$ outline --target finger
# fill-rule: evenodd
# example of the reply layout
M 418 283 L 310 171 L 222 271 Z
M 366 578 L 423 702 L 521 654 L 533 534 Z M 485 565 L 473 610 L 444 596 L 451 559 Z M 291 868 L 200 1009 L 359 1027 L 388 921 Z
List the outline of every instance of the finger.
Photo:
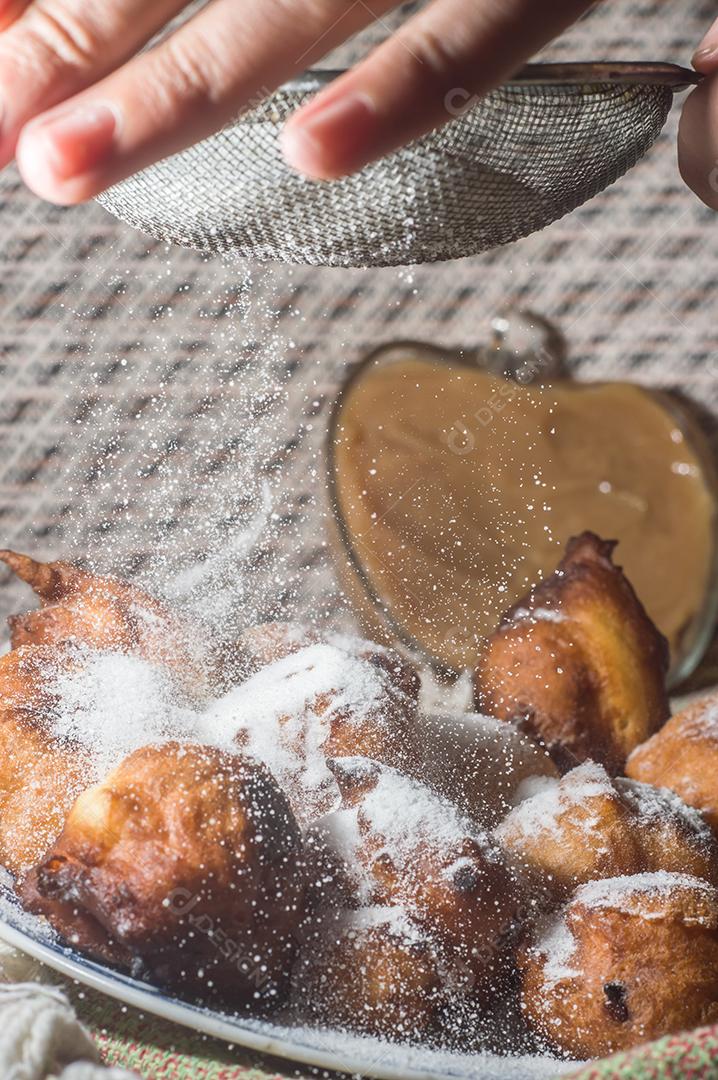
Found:
M 82 201 L 130 174 L 211 134 L 236 116 L 239 110 L 262 98 L 348 36 L 369 23 L 374 16 L 365 3 L 354 0 L 215 0 L 160 45 L 132 60 L 92 88 L 25 127 L 16 150 L 19 167 L 28 185 L 45 199 L 66 204 Z M 395 0 L 375 0 L 374 11 L 389 9 Z
M 289 120 L 281 138 L 287 160 L 303 173 L 327 179 L 345 175 L 445 122 L 457 113 L 458 108 L 505 80 L 531 55 L 592 5 L 592 0 L 556 0 L 549 4 L 528 0 L 438 0 L 412 19 L 353 70 L 338 80 Z
M 684 104 L 679 127 L 678 146 L 679 166 L 682 177 L 704 203 L 713 209 L 718 209 L 718 75 L 707 79 L 691 93 Z
M 28 120 L 101 78 L 133 54 L 182 7 L 182 0 L 78 0 L 35 0 L 0 38 L 0 96 L 3 106 L 0 128 L 0 168 L 14 156 L 19 131 Z
M 16 21 L 28 6 L 31 0 L 3 0 L 0 3 L 0 31 L 5 30 Z
M 718 71 L 718 19 L 712 25 L 697 48 L 692 61 L 695 69 L 705 74 L 711 74 Z

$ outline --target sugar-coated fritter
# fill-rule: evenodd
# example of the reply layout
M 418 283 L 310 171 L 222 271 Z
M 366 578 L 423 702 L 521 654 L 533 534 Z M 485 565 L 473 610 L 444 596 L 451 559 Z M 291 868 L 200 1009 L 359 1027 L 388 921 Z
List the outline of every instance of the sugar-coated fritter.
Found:
M 358 906 L 365 904 L 401 907 L 426 931 L 431 932 L 472 975 L 477 991 L 495 991 L 504 976 L 504 944 L 516 928 L 517 912 L 525 902 L 519 883 L 495 842 L 446 800 L 438 797 L 423 785 L 386 766 L 361 758 L 336 760 L 331 763 L 344 797 L 343 809 L 321 822 L 321 832 L 327 845 L 344 864 L 346 880 L 342 895 L 353 895 Z
M 274 621 L 247 627 L 236 640 L 223 645 L 217 650 L 216 663 L 219 684 L 228 689 L 250 677 L 263 668 L 287 657 L 309 646 L 322 643 L 339 648 L 386 671 L 398 689 L 416 701 L 421 683 L 415 667 L 394 650 L 359 638 L 322 631 L 310 625 L 283 621 Z
M 449 998 L 464 989 L 459 985 L 464 972 L 454 970 L 439 942 L 397 907 L 370 907 L 347 911 L 331 912 L 312 924 L 305 938 L 300 961 L 294 973 L 295 992 L 300 1010 L 315 1021 L 394 1040 L 425 1039 L 434 1033 L 442 1009 Z
M 60 667 L 73 662 L 72 658 L 60 650 L 42 646 L 23 646 L 0 657 L 0 863 L 15 875 L 22 874 L 36 862 L 61 831 L 65 818 L 75 799 L 93 777 L 87 752 L 71 741 L 54 737 L 51 724 L 54 701 L 51 686 Z
M 505 615 L 498 629 L 486 640 L 474 679 L 476 708 L 504 720 L 522 720 L 558 758 L 575 764 L 588 759 L 598 760 L 613 774 L 620 773 L 630 752 L 658 729 L 670 715 L 665 680 L 668 664 L 668 644 L 649 618 L 627 579 L 611 559 L 615 544 L 587 532 L 571 540 L 555 573 L 541 582 Z
M 626 767 L 627 775 L 637 780 L 668 788 L 677 793 L 686 803 L 702 812 L 714 831 L 718 833 L 718 696 L 712 695 L 691 704 L 671 718 L 660 731 L 633 752 L 629 758 Z
M 139 749 L 99 784 L 81 793 L 70 812 L 61 835 L 19 886 L 20 897 L 30 910 L 45 915 L 63 936 L 96 957 L 148 973 L 154 980 L 209 997 L 217 995 L 235 1005 L 275 1003 L 283 999 L 294 954 L 296 932 L 303 916 L 304 866 L 302 837 L 285 798 L 263 765 L 211 747 L 174 742 Z
M 611 779 L 601 765 L 587 763 L 571 771 L 559 781 L 543 780 L 531 783 L 538 791 L 513 809 L 495 831 L 496 838 L 524 870 L 547 885 L 551 892 L 562 895 L 591 880 L 662 870 L 692 874 L 718 885 L 718 844 L 703 817 L 671 792 L 624 778 Z
M 518 959 L 522 975 L 522 1006 L 531 1026 L 558 1049 L 578 1059 L 598 1058 L 656 1038 L 718 1021 L 718 891 L 708 883 L 687 875 L 659 873 L 609 879 L 581 886 L 564 909 L 546 923 L 533 944 L 523 949 Z
M 672 794 L 629 779 L 612 779 L 636 746 L 666 719 L 666 646 L 611 557 L 613 546 L 587 532 L 570 543 L 559 569 L 510 612 L 485 647 L 474 680 L 481 715 L 443 716 L 419 711 L 419 673 L 402 655 L 369 642 L 282 622 L 251 627 L 228 646 L 138 587 L 58 562 L 44 564 L 6 550 L 0 558 L 40 596 L 41 609 L 10 619 L 13 651 L 0 659 L 0 862 L 14 872 L 21 901 L 85 954 L 202 1000 L 261 1010 L 286 1002 L 290 991 L 315 1021 L 384 1037 L 424 1041 L 463 1025 L 516 999 L 518 937 L 523 1006 L 531 1025 L 558 1048 L 583 1057 L 718 1017 L 718 843 L 699 813 Z M 718 771 L 718 746 L 703 715 L 695 751 L 687 726 L 676 745 L 656 754 L 663 732 L 634 753 L 628 768 L 695 774 L 695 784 L 670 783 L 686 802 L 718 817 L 709 774 Z M 536 921 L 562 901 L 566 906 L 538 933 Z M 559 781 L 559 772 L 583 759 L 587 761 Z M 135 686 L 134 707 L 124 691 Z
M 102 650 L 130 653 L 172 669 L 185 688 L 193 694 L 201 696 L 206 689 L 204 653 L 207 646 L 206 633 L 169 606 L 137 586 L 113 577 L 96 575 L 64 561 L 40 563 L 23 554 L 5 550 L 0 552 L 0 560 L 33 589 L 42 602 L 39 609 L 9 617 L 12 647 L 39 644 L 51 646 L 71 642 Z
M 288 796 L 301 825 L 308 825 L 339 804 L 339 790 L 326 764 L 326 758 L 362 754 L 396 765 L 402 763 L 417 709 L 416 696 L 418 689 L 415 672 L 387 650 L 351 639 L 334 638 L 306 645 L 262 667 L 222 697 L 207 714 L 205 729 L 210 741 L 231 733 L 237 747 L 266 762 Z

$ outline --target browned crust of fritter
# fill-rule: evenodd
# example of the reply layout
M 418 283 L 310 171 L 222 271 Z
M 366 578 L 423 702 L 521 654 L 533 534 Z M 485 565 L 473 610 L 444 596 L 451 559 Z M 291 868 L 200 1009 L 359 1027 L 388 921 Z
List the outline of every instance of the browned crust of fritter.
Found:
M 665 683 L 669 657 L 667 642 L 652 623 L 626 577 L 611 559 L 615 544 L 587 532 L 571 540 L 556 572 L 539 584 L 505 615 L 499 627 L 484 644 L 474 677 L 475 703 L 480 710 L 504 720 L 520 720 L 558 756 L 573 764 L 593 757 L 613 773 L 621 772 L 629 753 L 658 729 L 670 715 Z
M 302 837 L 285 798 L 264 766 L 242 756 L 195 744 L 169 743 L 136 750 L 99 784 L 84 791 L 74 805 L 56 842 L 19 886 L 20 897 L 30 910 L 46 916 L 62 935 L 96 957 L 128 967 L 139 964 L 157 981 L 194 989 L 209 997 L 216 993 L 236 1004 L 280 998 L 286 989 L 304 897 L 304 863 Z
M 207 647 L 206 628 L 200 628 L 138 586 L 113 577 L 94 574 L 65 561 L 43 563 L 14 551 L 0 550 L 0 558 L 19 578 L 30 586 L 41 601 L 40 609 L 10 616 L 8 621 L 13 649 L 26 645 L 60 645 L 71 642 L 96 649 L 107 649 L 140 656 L 149 661 L 169 667 L 191 694 L 203 694 L 206 678 L 203 655 Z

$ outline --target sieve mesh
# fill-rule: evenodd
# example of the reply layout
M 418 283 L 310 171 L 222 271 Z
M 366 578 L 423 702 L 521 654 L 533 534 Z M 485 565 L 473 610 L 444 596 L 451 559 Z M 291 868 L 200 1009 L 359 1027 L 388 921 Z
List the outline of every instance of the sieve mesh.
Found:
M 529 66 L 517 79 L 489 94 L 439 129 L 351 177 L 326 183 L 301 177 L 285 165 L 277 139 L 285 120 L 334 74 L 317 72 L 289 85 L 212 137 L 131 177 L 103 194 L 99 201 L 116 216 L 155 237 L 210 253 L 232 252 L 241 257 L 330 266 L 376 266 L 424 263 L 476 254 L 535 232 L 592 198 L 633 166 L 655 141 L 667 117 L 675 88 L 695 80 L 694 74 L 668 65 L 577 65 Z

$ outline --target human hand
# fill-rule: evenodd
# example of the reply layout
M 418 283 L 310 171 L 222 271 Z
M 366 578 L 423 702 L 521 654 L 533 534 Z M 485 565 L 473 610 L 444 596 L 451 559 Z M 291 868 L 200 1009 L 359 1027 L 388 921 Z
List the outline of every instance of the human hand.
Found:
M 680 172 L 684 180 L 711 209 L 718 209 L 718 19 L 705 36 L 693 58 L 694 67 L 707 78 L 690 94 L 684 105 L 679 128 L 678 147 Z
M 186 6 L 186 0 L 0 0 L 0 168 L 15 156 L 24 179 L 37 194 L 60 205 L 81 202 L 123 178 L 215 132 L 245 109 L 396 5 L 392 0 L 339 0 L 214 0 L 153 49 L 139 54 L 143 45 Z M 458 107 L 500 83 L 541 47 L 592 6 L 593 0 L 434 0 L 352 70 L 328 86 L 289 120 L 281 139 L 286 159 L 297 169 L 315 177 L 332 178 L 350 173 L 455 116 Z

